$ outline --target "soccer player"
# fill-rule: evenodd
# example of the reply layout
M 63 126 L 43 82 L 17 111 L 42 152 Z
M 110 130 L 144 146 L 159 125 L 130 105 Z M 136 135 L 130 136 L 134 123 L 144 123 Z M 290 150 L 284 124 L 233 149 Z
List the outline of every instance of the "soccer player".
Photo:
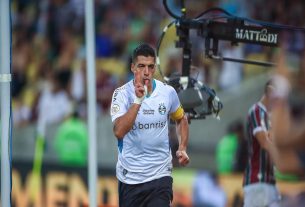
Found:
M 147 44 L 140 44 L 133 52 L 131 70 L 134 74 L 134 79 L 115 90 L 113 94 L 111 108 L 111 114 L 113 125 L 113 131 L 118 141 L 118 159 L 116 169 L 116 173 L 119 183 L 119 207 L 152 206 L 165 207 L 170 206 L 173 197 L 172 186 L 173 181 L 171 176 L 172 166 L 172 159 L 169 142 L 168 133 L 169 118 L 175 121 L 177 126 L 180 138 L 179 147 L 176 153 L 180 165 L 184 166 L 189 163 L 189 158 L 186 152 L 188 141 L 189 131 L 188 122 L 180 103 L 176 91 L 172 87 L 152 78 L 156 68 L 156 58 L 154 49 Z
M 265 84 L 264 93 L 261 99 L 250 108 L 247 120 L 247 132 L 248 154 L 248 159 L 247 166 L 245 170 L 243 183 L 244 187 L 244 207 L 273 206 L 277 206 L 279 199 L 279 195 L 275 183 L 273 164 L 270 156 L 270 152 L 272 148 L 272 141 L 269 130 L 271 128 L 269 111 L 271 110 L 271 105 L 273 86 L 271 81 L 269 81 Z

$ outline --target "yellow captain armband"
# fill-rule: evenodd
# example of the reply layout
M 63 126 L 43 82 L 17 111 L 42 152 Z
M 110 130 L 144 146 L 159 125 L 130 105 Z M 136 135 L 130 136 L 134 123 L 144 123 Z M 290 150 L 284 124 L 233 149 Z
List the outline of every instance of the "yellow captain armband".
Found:
M 178 120 L 182 119 L 184 115 L 184 111 L 182 107 L 180 105 L 178 108 L 174 113 L 170 114 L 170 118 L 175 121 Z

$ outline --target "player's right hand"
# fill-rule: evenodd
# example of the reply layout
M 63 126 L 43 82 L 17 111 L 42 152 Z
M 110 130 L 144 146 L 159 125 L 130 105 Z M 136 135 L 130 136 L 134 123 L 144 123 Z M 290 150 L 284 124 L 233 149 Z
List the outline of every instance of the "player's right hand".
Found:
M 142 98 L 145 95 L 145 91 L 142 77 L 141 76 L 141 71 L 138 69 L 136 69 L 135 74 L 135 93 L 138 98 Z

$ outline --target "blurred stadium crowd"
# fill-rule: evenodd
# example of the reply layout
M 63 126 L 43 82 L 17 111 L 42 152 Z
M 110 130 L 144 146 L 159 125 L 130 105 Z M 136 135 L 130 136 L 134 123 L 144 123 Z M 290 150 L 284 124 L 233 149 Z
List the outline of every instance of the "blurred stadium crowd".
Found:
M 24 127 L 35 123 L 42 115 L 48 124 L 58 124 L 71 114 L 76 112 L 81 118 L 86 119 L 86 67 L 84 25 L 85 19 L 84 0 L 12 0 L 12 61 L 13 81 L 12 90 L 14 127 Z M 97 115 L 101 117 L 109 114 L 109 108 L 113 90 L 132 78 L 130 70 L 130 53 L 141 42 L 147 42 L 155 47 L 164 27 L 173 20 L 167 13 L 164 8 L 161 0 L 152 1 L 148 0 L 95 0 L 96 54 L 96 65 Z M 209 8 L 219 6 L 235 15 L 273 23 L 277 23 L 301 27 L 305 27 L 305 0 L 255 0 L 251 1 L 237 0 L 187 0 L 186 4 L 190 17 L 194 17 Z M 193 65 L 190 72 L 191 76 L 205 83 L 218 91 L 227 90 L 234 87 L 239 87 L 239 83 L 260 73 L 271 72 L 267 68 L 230 62 L 221 63 L 203 58 L 204 42 L 201 38 L 192 33 L 192 55 Z M 216 150 L 216 160 L 219 174 L 234 173 L 241 173 L 244 168 L 245 150 L 243 140 L 245 135 L 243 123 L 238 121 L 228 125 L 228 132 L 223 136 L 231 139 L 224 140 L 219 137 L 220 142 Z M 283 46 L 288 52 L 287 62 L 293 73 L 300 77 L 299 84 L 304 86 L 305 62 L 304 54 L 305 38 L 301 32 L 296 32 L 287 35 Z M 250 44 L 233 47 L 227 43 L 223 43 L 219 51 L 224 57 L 243 58 L 261 61 L 277 61 L 274 57 L 275 49 Z M 181 70 L 181 50 L 174 47 L 174 41 L 177 39 L 174 28 L 170 28 L 160 49 L 161 69 L 165 75 Z M 58 143 L 63 146 L 62 151 L 66 151 L 65 144 Z M 159 72 L 155 78 L 162 79 Z M 83 149 L 87 149 L 86 145 L 82 144 Z M 246 113 L 239 116 L 245 117 Z
M 84 1 L 80 0 L 12 0 L 12 21 L 13 25 L 12 34 L 13 41 L 12 50 L 13 55 L 12 66 L 14 80 L 12 89 L 14 122 L 15 127 L 27 125 L 36 121 L 38 116 L 42 111 L 48 123 L 58 123 L 74 110 L 78 111 L 81 117 L 86 118 L 86 82 L 84 32 Z M 98 108 L 98 115 L 108 114 L 111 95 L 114 89 L 132 77 L 129 68 L 130 59 L 129 54 L 138 43 L 145 41 L 155 46 L 164 26 L 172 20 L 163 8 L 162 1 L 106 0 L 95 0 L 96 51 L 96 81 Z M 250 17 L 254 19 L 297 26 L 305 26 L 304 9 L 304 2 L 300 0 L 282 1 L 271 0 L 266 2 L 261 0 L 250 1 L 232 0 L 222 0 L 217 1 L 192 1 L 187 5 L 190 14 L 198 14 L 203 11 L 214 6 L 220 6 L 238 16 Z M 224 90 L 236 85 L 245 78 L 252 77 L 257 73 L 262 72 L 266 69 L 227 62 L 220 64 L 212 61 L 203 59 L 203 42 L 198 36 L 193 38 L 202 44 L 193 44 L 193 65 L 191 74 L 195 77 L 219 90 Z M 174 48 L 175 31 L 170 31 L 161 49 L 161 65 L 166 74 L 175 70 L 179 70 L 181 58 L 179 50 Z M 258 60 L 271 60 L 270 49 L 253 45 L 246 45 L 234 48 L 224 44 L 220 50 L 223 55 L 240 58 L 245 57 Z M 304 48 L 304 37 L 296 32 L 289 45 L 290 50 L 300 54 Z
M 14 80 L 12 92 L 13 98 L 14 122 L 15 126 L 23 125 L 37 120 L 37 116 L 43 111 L 48 123 L 59 122 L 71 112 L 73 106 L 77 106 L 81 116 L 86 117 L 85 105 L 86 101 L 86 82 L 84 32 L 84 0 L 53 0 L 47 1 L 25 0 L 23 1 L 13 1 L 13 59 L 12 64 Z M 98 115 L 107 114 L 113 90 L 123 82 L 130 78 L 128 69 L 129 53 L 137 43 L 145 41 L 155 46 L 160 31 L 160 26 L 167 17 L 160 1 L 140 1 L 136 4 L 132 1 L 119 1 L 95 1 L 96 45 L 96 56 L 97 60 L 96 75 L 97 79 L 96 84 L 97 89 Z

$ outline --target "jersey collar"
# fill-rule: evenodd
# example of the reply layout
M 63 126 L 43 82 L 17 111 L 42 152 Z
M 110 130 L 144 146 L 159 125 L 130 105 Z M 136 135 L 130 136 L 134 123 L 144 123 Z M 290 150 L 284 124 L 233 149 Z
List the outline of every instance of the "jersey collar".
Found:
M 264 104 L 260 101 L 259 100 L 258 104 L 266 113 L 267 111 L 267 110 Z
M 154 91 L 156 87 L 156 83 L 155 79 L 153 79 L 152 90 L 151 94 L 147 94 L 146 96 L 147 98 L 151 96 L 151 95 Z

